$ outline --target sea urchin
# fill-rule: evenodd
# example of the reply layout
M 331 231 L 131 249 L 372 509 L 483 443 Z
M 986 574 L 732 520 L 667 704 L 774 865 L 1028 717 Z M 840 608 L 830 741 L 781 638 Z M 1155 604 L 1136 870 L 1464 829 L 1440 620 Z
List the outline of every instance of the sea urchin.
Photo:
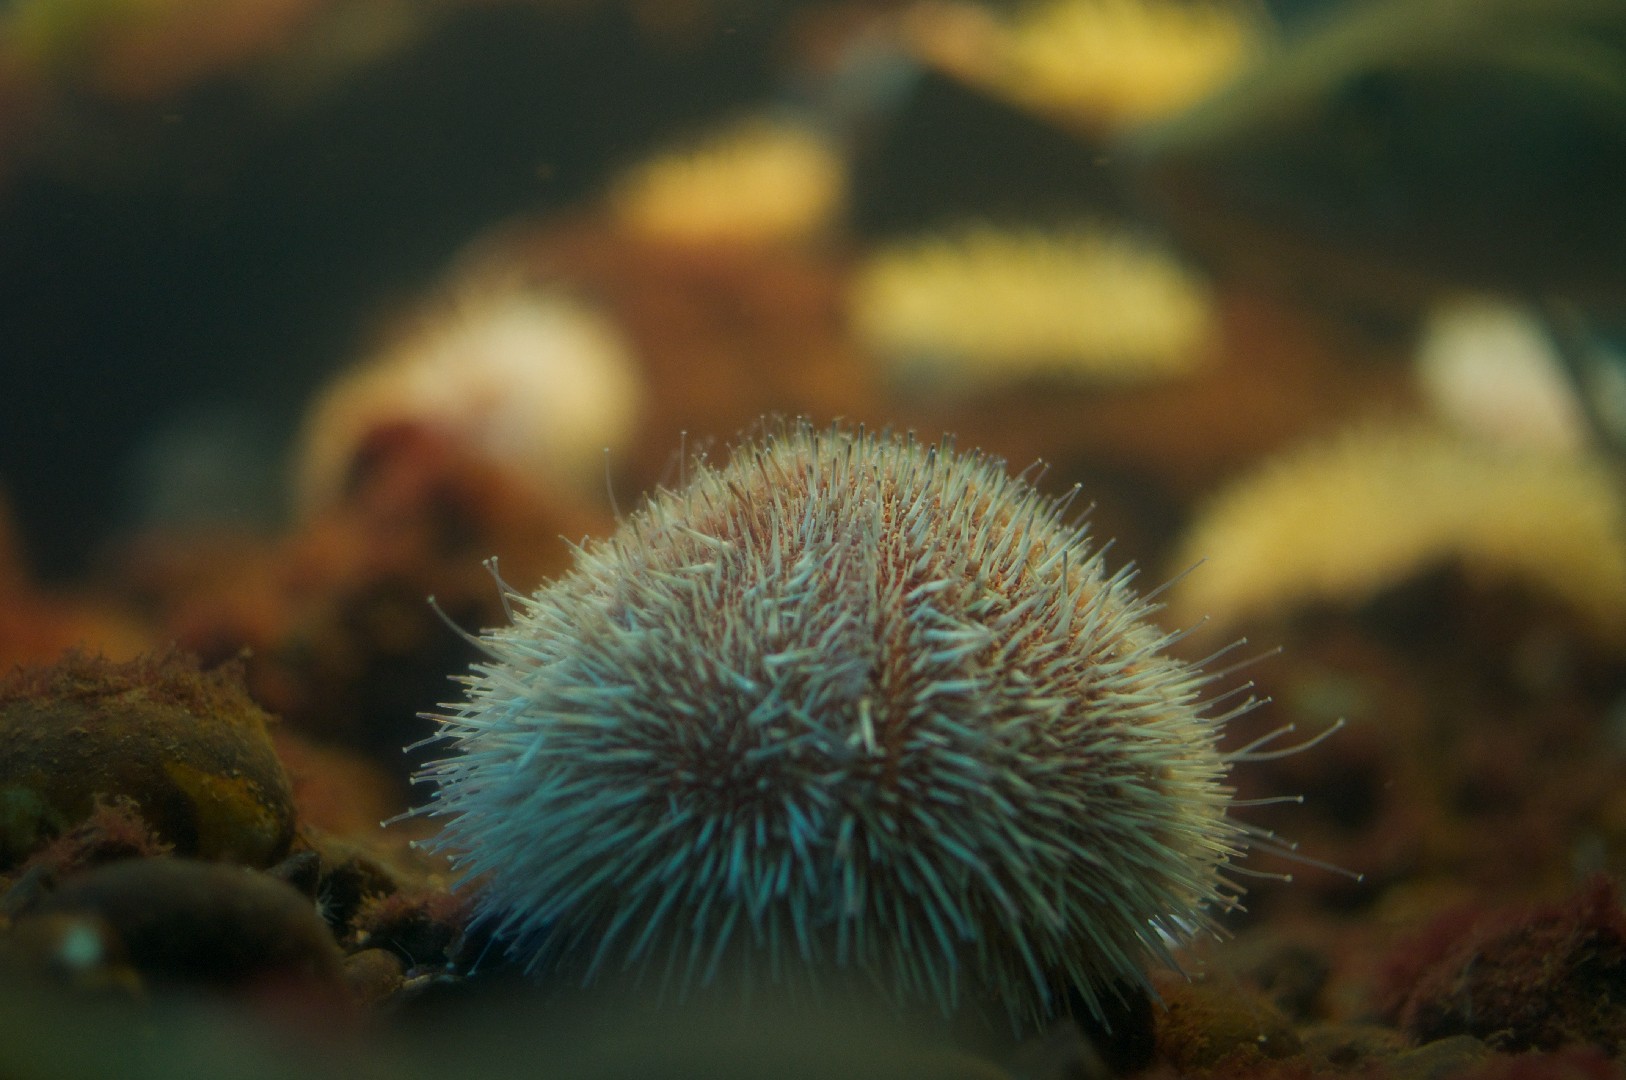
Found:
M 451 752 L 421 774 L 438 787 L 423 813 L 447 819 L 435 842 L 480 889 L 480 911 L 535 971 L 585 980 L 623 972 L 679 993 L 713 982 L 810 984 L 845 978 L 876 985 L 897 1003 L 990 1003 L 1022 1025 L 1052 1015 L 1069 983 L 1096 1013 L 1116 983 L 1144 984 L 1143 967 L 1237 895 L 1226 869 L 1249 836 L 1228 814 L 1230 757 L 1215 745 L 1222 722 L 1202 695 L 1212 676 L 1163 652 L 1172 637 L 1146 621 L 1152 605 L 1131 590 L 1129 569 L 1109 574 L 1065 509 L 992 459 L 900 437 L 802 423 L 738 449 L 724 468 L 698 462 L 681 490 L 659 492 L 610 538 L 579 549 L 574 570 L 528 597 L 512 594 L 513 625 L 486 632 L 466 701 L 439 719 Z

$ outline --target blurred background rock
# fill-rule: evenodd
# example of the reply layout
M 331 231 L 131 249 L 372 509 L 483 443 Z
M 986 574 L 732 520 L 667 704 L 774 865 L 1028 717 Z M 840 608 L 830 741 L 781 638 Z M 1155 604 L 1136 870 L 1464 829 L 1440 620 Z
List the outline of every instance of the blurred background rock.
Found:
M 1165 3 L 1158 23 L 1134 4 L 1053 5 L 1060 14 L 1018 15 L 1015 8 L 866 2 L 652 2 L 512 0 L 14 0 L 0 8 L 0 479 L 14 508 L 28 565 L 55 581 L 82 571 L 111 534 L 158 522 L 223 521 L 265 529 L 284 519 L 288 441 L 316 390 L 412 311 L 472 236 L 514 215 L 549 216 L 587 204 L 621 171 L 662 145 L 680 144 L 742 112 L 788 111 L 829 141 L 844 191 L 827 224 L 844 236 L 909 232 L 964 218 L 1038 221 L 1123 202 L 1102 164 L 1097 125 L 1068 130 L 1011 100 L 1062 100 L 1076 118 L 1097 111 L 1116 124 L 1147 99 L 1166 109 L 1206 88 L 1256 47 L 1263 13 L 1249 4 Z M 1090 84 L 1027 92 L 1028 83 L 1100 64 L 1064 65 L 1068 19 L 1088 29 L 1092 15 L 1106 18 L 1108 33 L 1084 59 L 1133 50 Z M 1179 85 L 1136 91 L 1178 49 L 1198 56 Z

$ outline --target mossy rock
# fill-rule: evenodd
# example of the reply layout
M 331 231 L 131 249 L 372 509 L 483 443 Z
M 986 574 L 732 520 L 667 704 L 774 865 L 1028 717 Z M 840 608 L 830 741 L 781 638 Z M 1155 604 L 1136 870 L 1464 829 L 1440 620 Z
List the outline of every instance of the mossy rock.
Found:
M 73 653 L 52 667 L 16 670 L 0 684 L 0 824 L 0 870 L 14 866 L 95 811 L 97 799 L 128 799 L 160 839 L 178 854 L 263 868 L 284 856 L 294 836 L 294 811 L 289 781 L 273 749 L 266 727 L 268 717 L 248 696 L 235 669 L 200 672 L 195 662 L 179 654 L 147 656 L 122 664 Z

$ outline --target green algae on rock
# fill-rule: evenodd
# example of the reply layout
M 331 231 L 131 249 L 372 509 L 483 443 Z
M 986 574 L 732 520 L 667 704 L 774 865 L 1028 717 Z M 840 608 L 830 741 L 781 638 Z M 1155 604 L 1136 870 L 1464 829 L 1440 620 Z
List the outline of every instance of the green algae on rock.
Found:
M 267 715 L 248 697 L 234 668 L 202 672 L 192 660 L 179 653 L 147 655 L 123 664 L 72 652 L 54 666 L 16 670 L 0 679 L 0 738 L 8 750 L 0 758 L 0 868 L 11 867 L 93 814 L 99 798 L 129 800 L 160 839 L 179 854 L 266 867 L 287 853 L 295 828 L 290 783 L 274 752 L 266 728 Z

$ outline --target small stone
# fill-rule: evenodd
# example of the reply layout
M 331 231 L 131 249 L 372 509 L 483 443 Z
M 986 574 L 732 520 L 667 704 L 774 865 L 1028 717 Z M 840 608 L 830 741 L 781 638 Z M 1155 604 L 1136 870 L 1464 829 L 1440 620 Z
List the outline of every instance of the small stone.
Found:
M 377 1007 L 387 1002 L 399 992 L 404 982 L 404 966 L 400 958 L 388 950 L 380 948 L 366 948 L 345 958 L 343 970 L 344 978 L 354 999 L 363 1007 Z
M 5 956 L 7 961 L 25 972 L 71 987 L 77 991 L 123 999 L 139 999 L 142 995 L 141 979 L 129 964 L 122 945 L 113 929 L 101 918 L 88 914 L 50 914 L 19 920 L 6 940 Z
M 1394 1057 L 1388 1063 L 1389 1074 L 1396 1080 L 1445 1080 L 1462 1075 L 1469 1069 L 1486 1061 L 1491 1055 L 1490 1049 L 1478 1039 L 1468 1035 L 1457 1035 L 1434 1041 Z
M 41 903 L 32 918 L 59 914 L 94 915 L 106 923 L 119 940 L 134 969 L 156 986 L 195 987 L 227 992 L 289 987 L 316 999 L 346 1000 L 339 948 L 311 902 L 285 883 L 246 868 L 174 858 L 153 858 L 117 862 L 70 879 Z
M 1324 1061 L 1340 1069 L 1351 1069 L 1371 1063 L 1385 1062 L 1411 1049 L 1409 1042 L 1402 1034 L 1391 1028 L 1374 1024 L 1350 1023 L 1326 1023 L 1300 1028 L 1298 1032 L 1308 1056 Z

